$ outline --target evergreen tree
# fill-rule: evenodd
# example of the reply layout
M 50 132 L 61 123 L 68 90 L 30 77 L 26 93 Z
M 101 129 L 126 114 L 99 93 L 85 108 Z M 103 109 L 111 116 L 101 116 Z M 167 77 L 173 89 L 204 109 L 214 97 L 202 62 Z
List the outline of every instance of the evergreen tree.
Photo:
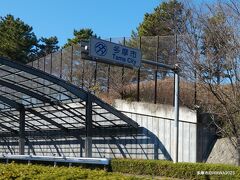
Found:
M 96 33 L 95 35 L 92 30 L 88 28 L 83 29 L 85 28 L 81 29 L 78 31 L 79 30 L 74 30 L 73 35 L 74 33 L 74 38 L 70 39 L 68 39 L 68 42 L 64 45 L 64 49 L 65 48 L 69 46 L 71 46 L 75 44 L 80 43 L 81 40 L 87 40 L 91 37 L 93 36 L 96 37 Z
M 155 8 L 153 13 L 150 14 L 148 13 L 145 14 L 143 22 L 141 23 L 137 29 L 138 35 L 141 36 L 159 36 L 174 35 L 174 34 L 183 32 L 184 28 L 184 20 L 185 18 L 183 14 L 183 8 L 184 10 L 183 4 L 179 2 L 176 0 L 170 0 L 172 1 L 162 3 L 157 7 Z
M 52 36 L 54 37 L 44 38 L 42 37 L 40 40 L 41 44 L 39 46 L 40 50 L 39 54 L 40 58 L 42 56 L 44 56 L 51 53 L 58 51 L 59 47 L 57 44 L 58 44 L 58 40 L 56 36 Z
M 36 51 L 37 39 L 35 35 L 32 31 L 32 27 L 26 24 L 21 20 L 18 18 L 15 19 L 14 16 L 10 15 L 6 15 L 5 17 L 0 17 L 0 56 L 8 58 L 12 60 L 18 61 L 24 63 L 26 63 L 30 61 L 32 56 Z

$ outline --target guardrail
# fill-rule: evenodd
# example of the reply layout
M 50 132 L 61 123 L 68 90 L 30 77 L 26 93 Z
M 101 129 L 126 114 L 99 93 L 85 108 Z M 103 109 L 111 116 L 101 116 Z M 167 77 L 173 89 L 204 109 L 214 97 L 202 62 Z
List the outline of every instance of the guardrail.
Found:
M 30 164 L 32 162 L 53 162 L 54 166 L 56 166 L 58 162 L 59 163 L 66 163 L 70 166 L 73 164 L 80 164 L 97 165 L 101 165 L 106 166 L 110 164 L 110 159 L 104 158 L 91 158 L 73 157 L 65 157 L 57 156 L 59 157 L 53 156 L 44 156 L 26 155 L 15 155 L 3 154 L 5 155 L 0 155 L 0 159 L 2 160 L 6 160 L 6 164 L 7 162 L 8 164 L 9 160 L 21 161 L 25 161 Z

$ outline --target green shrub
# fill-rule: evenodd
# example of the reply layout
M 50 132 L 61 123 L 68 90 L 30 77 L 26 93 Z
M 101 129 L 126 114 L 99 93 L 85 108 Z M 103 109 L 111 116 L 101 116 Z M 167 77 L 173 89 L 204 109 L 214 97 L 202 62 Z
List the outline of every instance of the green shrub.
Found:
M 240 179 L 240 167 L 220 164 L 216 164 L 194 163 L 174 163 L 170 161 L 156 160 L 143 160 L 123 159 L 111 159 L 111 167 L 113 172 L 129 173 L 132 174 L 145 175 L 158 176 L 178 178 L 197 179 Z M 220 175 L 209 174 L 210 173 L 231 173 L 229 174 L 218 174 Z M 203 172 L 208 174 L 200 174 Z
M 121 174 L 117 173 L 105 172 L 107 171 L 101 170 L 94 170 L 86 169 L 78 167 L 55 167 L 51 166 L 35 165 L 19 164 L 11 163 L 9 164 L 0 164 L 0 180 L 17 179 L 48 179 L 52 180 L 57 179 L 63 180 L 68 179 L 74 180 L 74 179 L 78 180 L 79 179 L 98 179 L 96 180 L 104 179 L 108 180 L 107 179 L 111 180 L 114 179 L 125 180 L 130 179 L 134 180 L 141 179 L 136 177 L 131 176 L 127 176 L 127 177 Z

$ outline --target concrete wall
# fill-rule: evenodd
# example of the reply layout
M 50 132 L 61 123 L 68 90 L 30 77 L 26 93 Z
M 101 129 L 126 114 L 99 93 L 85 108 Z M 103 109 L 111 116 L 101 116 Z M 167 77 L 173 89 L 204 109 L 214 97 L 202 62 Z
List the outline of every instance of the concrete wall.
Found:
M 137 122 L 142 127 L 147 130 L 146 135 L 151 134 L 153 142 L 158 142 L 158 152 L 157 159 L 172 159 L 174 152 L 174 132 L 173 128 L 174 124 L 174 107 L 169 105 L 159 105 L 147 103 L 139 102 L 129 102 L 121 100 L 116 100 L 114 104 L 115 107 L 120 110 Z M 180 107 L 179 118 L 180 119 L 179 126 L 179 162 L 196 162 L 197 158 L 197 116 L 196 112 L 184 107 Z
M 226 164 L 237 165 L 237 152 L 236 150 L 228 138 L 220 138 L 222 139 L 218 139 L 214 145 L 214 146 L 206 162 L 209 163 L 217 163 Z

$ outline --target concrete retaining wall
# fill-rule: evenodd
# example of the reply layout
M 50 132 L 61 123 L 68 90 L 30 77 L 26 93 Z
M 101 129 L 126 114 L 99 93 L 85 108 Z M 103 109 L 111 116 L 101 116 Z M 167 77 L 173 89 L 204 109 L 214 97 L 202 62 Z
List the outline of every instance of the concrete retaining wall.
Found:
M 228 138 L 220 138 L 222 139 L 218 139 L 214 145 L 212 150 L 206 162 L 209 163 L 217 163 L 226 164 L 237 165 L 237 152 L 236 150 Z
M 121 100 L 116 100 L 114 106 L 118 109 L 122 111 L 127 115 L 137 122 L 142 127 L 147 130 L 146 134 L 152 134 L 152 142 L 159 142 L 157 159 L 172 159 L 174 152 L 174 132 L 173 128 L 174 124 L 173 117 L 174 119 L 174 107 L 169 105 L 159 105 L 147 103 L 139 102 L 129 102 Z M 179 126 L 179 162 L 196 162 L 197 148 L 197 116 L 196 112 L 184 107 L 180 107 L 179 118 L 180 119 Z

